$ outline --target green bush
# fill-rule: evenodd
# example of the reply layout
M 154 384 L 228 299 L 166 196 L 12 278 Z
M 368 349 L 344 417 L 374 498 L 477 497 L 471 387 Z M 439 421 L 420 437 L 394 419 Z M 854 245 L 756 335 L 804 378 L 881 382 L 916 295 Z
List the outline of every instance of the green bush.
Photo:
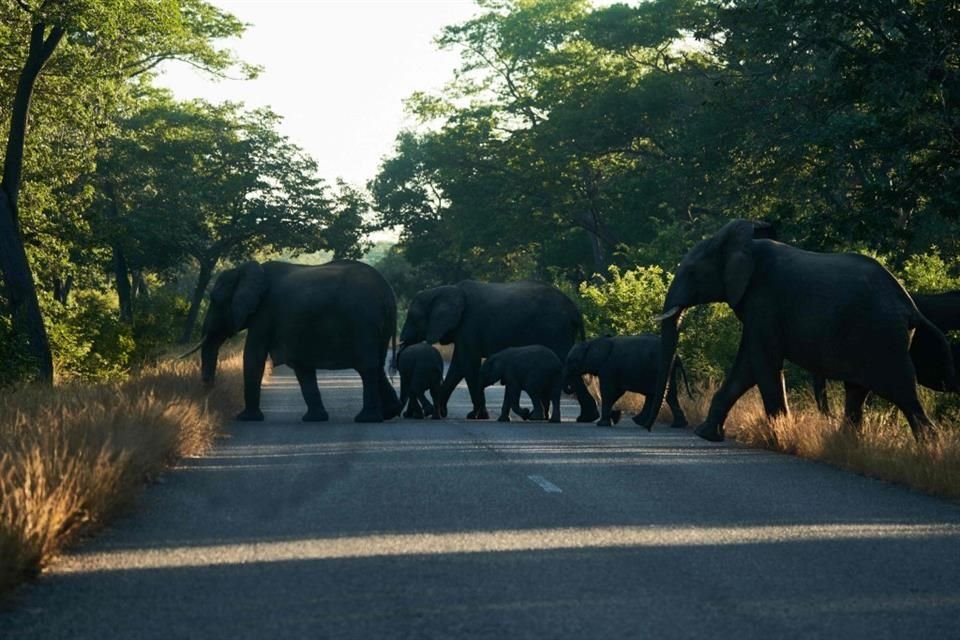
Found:
M 49 298 L 44 301 L 49 336 L 58 378 L 90 382 L 122 379 L 127 372 L 136 346 L 131 328 L 119 320 L 116 298 L 112 293 L 92 290 L 82 290 L 75 293 L 66 305 Z
M 641 267 L 624 271 L 612 265 L 606 277 L 596 275 L 593 282 L 582 283 L 577 291 L 588 337 L 606 334 L 614 335 L 659 334 L 660 326 L 653 318 L 661 312 L 672 275 L 657 266 Z M 697 306 L 686 311 L 682 319 L 679 352 L 691 376 L 701 380 L 720 379 L 733 362 L 740 339 L 741 325 L 729 307 L 724 304 Z
M 586 332 L 589 337 L 607 334 L 618 335 L 629 335 L 659 332 L 659 324 L 653 318 L 661 312 L 671 276 L 657 266 L 643 267 L 622 271 L 616 266 L 610 266 L 606 277 L 598 275 L 594 277 L 594 282 L 582 282 L 578 291 Z
M 958 269 L 956 264 L 949 265 L 942 257 L 938 248 L 933 247 L 930 252 L 921 254 L 914 254 L 907 259 L 897 275 L 908 291 L 920 293 L 936 293 L 948 290 L 960 289 L 960 278 L 957 274 Z

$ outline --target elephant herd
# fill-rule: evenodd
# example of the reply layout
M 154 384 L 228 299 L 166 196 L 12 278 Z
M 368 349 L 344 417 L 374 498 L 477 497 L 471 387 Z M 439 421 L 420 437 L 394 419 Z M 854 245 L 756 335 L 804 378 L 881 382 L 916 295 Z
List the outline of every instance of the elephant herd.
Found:
M 501 381 L 506 389 L 498 420 L 508 421 L 511 411 L 524 419 L 560 420 L 560 395 L 574 393 L 580 406 L 577 421 L 610 425 L 620 419 L 612 404 L 627 391 L 643 393 L 647 400 L 634 422 L 650 429 L 665 398 L 678 428 L 687 424 L 677 400 L 678 378 L 684 371 L 676 354 L 681 316 L 688 307 L 726 301 L 744 327 L 735 362 L 711 401 L 708 416 L 695 432 L 705 440 L 723 441 L 725 418 L 736 401 L 751 387 L 758 386 L 766 413 L 772 417 L 788 411 L 782 369 L 788 359 L 813 374 L 817 398 L 825 409 L 824 380 L 842 380 L 846 394 L 845 417 L 859 425 L 865 400 L 871 391 L 901 409 L 916 437 L 921 438 L 933 426 L 917 398 L 917 382 L 938 390 L 959 390 L 951 347 L 943 333 L 960 326 L 960 293 L 912 297 L 888 271 L 868 256 L 808 252 L 774 240 L 769 225 L 736 219 L 693 247 L 680 263 L 665 300 L 660 335 L 602 337 L 586 341 L 581 314 L 573 302 L 555 287 L 537 282 L 486 283 L 469 280 L 421 291 L 413 298 L 396 344 L 397 311 L 393 290 L 375 269 L 358 261 L 340 260 L 318 266 L 249 262 L 220 274 L 211 292 L 200 345 L 202 380 L 213 384 L 219 349 L 228 336 L 248 330 L 243 354 L 244 406 L 238 420 L 262 420 L 260 388 L 267 355 L 275 365 L 288 364 L 296 374 L 307 409 L 304 421 L 328 420 L 316 379 L 316 369 L 356 369 L 362 378 L 363 400 L 356 422 L 377 422 L 397 416 L 445 418 L 451 392 L 465 378 L 472 404 L 468 419 L 489 419 L 483 388 Z M 392 341 L 401 390 L 399 399 L 383 368 Z M 597 375 L 601 398 L 600 411 L 584 383 L 583 374 Z M 446 373 L 436 344 L 453 344 L 453 355 Z M 532 399 L 532 410 L 520 406 L 521 390 Z

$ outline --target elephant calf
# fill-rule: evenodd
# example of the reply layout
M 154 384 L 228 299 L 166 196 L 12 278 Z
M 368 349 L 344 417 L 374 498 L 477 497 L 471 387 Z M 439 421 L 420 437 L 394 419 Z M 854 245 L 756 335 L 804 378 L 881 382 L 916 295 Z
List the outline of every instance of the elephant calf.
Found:
M 645 334 L 633 336 L 602 337 L 573 345 L 567 357 L 566 364 L 568 385 L 572 378 L 587 374 L 598 376 L 601 396 L 601 416 L 597 426 L 610 426 L 619 420 L 620 412 L 612 410 L 613 405 L 627 391 L 641 393 L 648 397 L 655 391 L 658 371 L 661 359 L 661 342 L 658 336 Z M 670 378 L 666 399 L 673 415 L 672 427 L 681 428 L 688 424 L 677 398 L 677 378 L 678 370 L 686 375 L 677 356 Z M 648 412 L 658 410 L 646 399 L 642 409 L 634 419 L 635 423 L 642 424 Z
M 548 418 L 552 422 L 560 422 L 560 399 L 563 383 L 563 366 L 558 356 L 549 348 L 539 345 L 507 348 L 494 354 L 485 360 L 480 371 L 481 390 L 499 381 L 505 386 L 504 400 L 498 422 L 510 422 L 509 415 L 511 408 L 519 415 L 525 419 L 543 420 Z M 533 412 L 519 408 L 520 391 L 525 391 L 533 402 Z M 552 402 L 552 412 L 548 407 Z
M 422 418 L 430 415 L 435 419 L 441 418 L 441 408 L 438 402 L 443 374 L 443 361 L 439 352 L 430 344 L 423 342 L 404 346 L 398 351 L 396 364 L 400 377 L 400 406 L 405 409 L 402 415 L 407 418 Z M 428 390 L 434 403 L 428 401 L 426 396 Z

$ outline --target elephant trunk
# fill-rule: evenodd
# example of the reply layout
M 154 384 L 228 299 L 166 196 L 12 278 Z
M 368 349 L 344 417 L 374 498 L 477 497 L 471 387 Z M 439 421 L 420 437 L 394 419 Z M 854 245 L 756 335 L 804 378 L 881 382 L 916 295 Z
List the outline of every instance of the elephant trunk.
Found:
M 218 361 L 219 350 L 224 340 L 212 339 L 209 335 L 204 337 L 201 347 L 201 380 L 206 387 L 212 387 L 214 383 Z
M 679 335 L 679 321 L 683 310 L 678 307 L 672 307 L 662 315 L 660 336 L 661 344 L 660 359 L 654 391 L 648 401 L 650 408 L 642 425 L 649 431 L 656 419 L 665 396 L 676 355 Z

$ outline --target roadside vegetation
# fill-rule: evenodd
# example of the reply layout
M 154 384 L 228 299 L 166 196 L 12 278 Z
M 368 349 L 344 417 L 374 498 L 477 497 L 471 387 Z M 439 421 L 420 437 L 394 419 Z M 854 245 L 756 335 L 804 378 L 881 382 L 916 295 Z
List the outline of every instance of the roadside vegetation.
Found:
M 95 531 L 136 498 L 145 482 L 149 482 L 182 457 L 203 454 L 235 413 L 242 386 L 240 355 L 222 359 L 217 386 L 208 392 L 197 383 L 196 363 L 167 360 L 143 370 L 121 382 L 92 385 L 63 385 L 53 391 L 36 384 L 0 394 L 0 594 L 37 573 L 70 543 Z

